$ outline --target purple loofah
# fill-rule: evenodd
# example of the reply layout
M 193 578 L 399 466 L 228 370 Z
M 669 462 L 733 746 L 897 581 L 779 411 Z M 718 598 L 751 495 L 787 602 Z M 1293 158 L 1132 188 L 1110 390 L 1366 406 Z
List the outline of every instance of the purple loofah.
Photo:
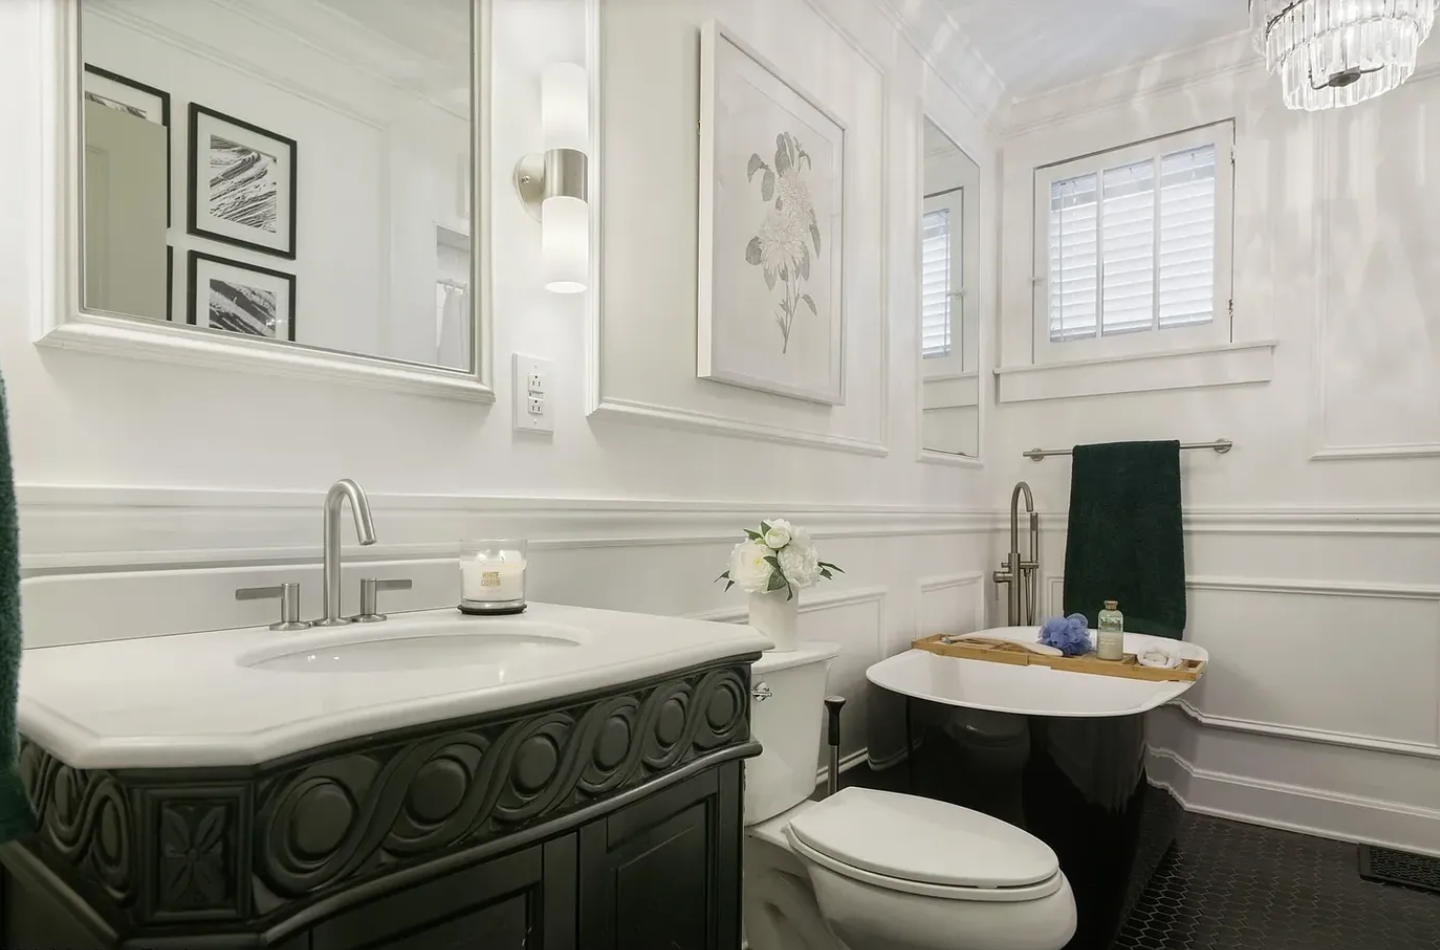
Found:
M 1057 617 L 1046 620 L 1041 629 L 1039 642 L 1060 650 L 1064 656 L 1077 656 L 1087 654 L 1094 650 L 1088 634 L 1088 619 L 1082 614 L 1077 613 L 1067 617 Z

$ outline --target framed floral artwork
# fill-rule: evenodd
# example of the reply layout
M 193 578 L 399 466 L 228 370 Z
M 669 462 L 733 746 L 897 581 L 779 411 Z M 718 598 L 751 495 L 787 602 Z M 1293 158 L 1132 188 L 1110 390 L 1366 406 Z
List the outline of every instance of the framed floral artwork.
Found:
M 710 20 L 701 30 L 701 121 L 697 376 L 713 381 L 829 405 L 843 404 L 845 319 L 843 282 L 844 124 L 718 23 Z

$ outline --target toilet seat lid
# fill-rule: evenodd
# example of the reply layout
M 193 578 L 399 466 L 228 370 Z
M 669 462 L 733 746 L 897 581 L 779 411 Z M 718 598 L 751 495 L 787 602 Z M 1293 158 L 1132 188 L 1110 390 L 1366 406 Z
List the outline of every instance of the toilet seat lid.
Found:
M 983 813 L 938 801 L 869 789 L 849 788 L 804 810 L 791 821 L 787 829 L 799 842 L 839 863 L 888 878 L 949 887 L 991 889 L 1028 887 L 1055 877 L 1059 870 L 1058 858 L 1044 842 L 1022 830 Z

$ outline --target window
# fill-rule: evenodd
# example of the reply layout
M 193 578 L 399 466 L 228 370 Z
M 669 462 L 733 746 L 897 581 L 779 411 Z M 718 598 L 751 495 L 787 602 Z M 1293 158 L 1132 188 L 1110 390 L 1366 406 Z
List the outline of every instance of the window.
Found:
M 963 274 L 964 270 L 962 228 L 963 220 L 963 187 L 926 198 L 922 220 L 922 301 L 922 350 L 924 359 L 945 359 L 960 355 L 961 339 L 956 330 L 963 325 L 962 315 L 964 304 Z
M 1228 122 L 1038 170 L 1036 197 L 1036 358 L 1039 363 L 1231 342 L 1231 297 L 1230 280 L 1233 125 Z

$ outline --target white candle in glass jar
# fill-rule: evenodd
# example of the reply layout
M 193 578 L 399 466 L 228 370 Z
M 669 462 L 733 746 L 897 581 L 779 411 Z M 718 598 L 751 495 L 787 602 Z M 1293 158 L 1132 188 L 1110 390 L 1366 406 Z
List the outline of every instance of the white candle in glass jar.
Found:
M 507 602 L 519 602 L 524 600 L 524 578 L 526 562 L 520 551 L 508 551 L 484 553 L 462 559 L 461 564 L 463 600 L 474 603 Z

